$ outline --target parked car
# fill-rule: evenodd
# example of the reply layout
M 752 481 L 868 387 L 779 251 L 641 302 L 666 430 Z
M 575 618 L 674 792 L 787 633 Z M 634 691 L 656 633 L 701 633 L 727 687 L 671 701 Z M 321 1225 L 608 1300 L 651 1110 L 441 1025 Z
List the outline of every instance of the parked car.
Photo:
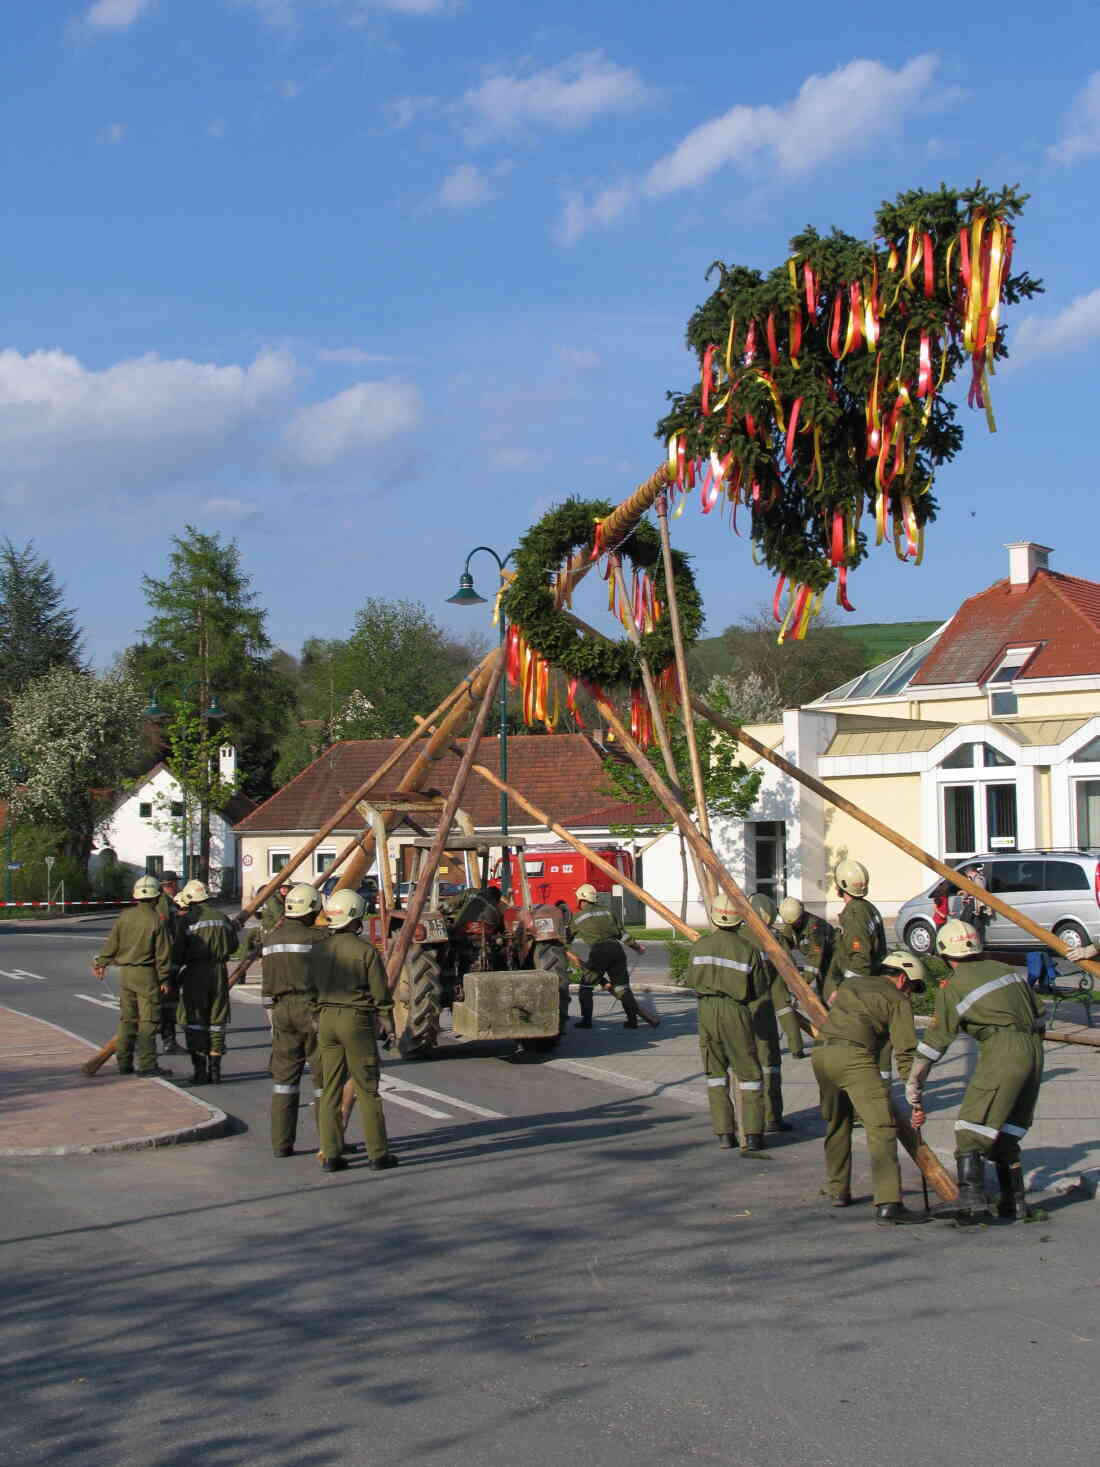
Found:
M 984 867 L 986 888 L 1070 945 L 1100 942 L 1100 849 L 1030 850 L 980 854 L 949 863 L 961 871 L 980 862 Z M 934 951 L 933 893 L 940 883 L 939 877 L 928 888 L 902 905 L 895 918 L 895 934 L 919 957 Z M 1036 939 L 994 910 L 985 928 L 985 940 L 988 947 L 1025 950 L 1036 948 Z M 957 894 L 952 899 L 952 915 L 957 905 Z

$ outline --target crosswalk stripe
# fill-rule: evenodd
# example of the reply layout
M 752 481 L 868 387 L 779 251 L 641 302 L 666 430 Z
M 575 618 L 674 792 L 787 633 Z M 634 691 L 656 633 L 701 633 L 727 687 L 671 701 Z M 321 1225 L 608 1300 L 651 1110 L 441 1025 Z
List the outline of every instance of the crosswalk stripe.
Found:
M 395 1092 L 397 1088 L 382 1081 L 379 1087 L 379 1092 L 384 1101 L 402 1106 L 433 1119 L 441 1119 L 452 1120 L 452 1116 L 446 1112 L 436 1110 Z
M 117 1010 L 117 1001 L 90 995 L 79 993 L 75 993 L 74 997 L 90 1003 L 108 1008 L 112 1010 Z
M 28 970 L 16 969 L 10 970 L 11 976 L 16 977 L 29 978 L 38 981 L 48 981 L 43 975 L 39 975 Z
M 466 1110 L 482 1117 L 490 1119 L 505 1119 L 504 1114 L 460 1099 L 452 1095 L 441 1093 L 396 1077 L 389 1077 L 391 1086 L 433 1099 L 442 1103 Z

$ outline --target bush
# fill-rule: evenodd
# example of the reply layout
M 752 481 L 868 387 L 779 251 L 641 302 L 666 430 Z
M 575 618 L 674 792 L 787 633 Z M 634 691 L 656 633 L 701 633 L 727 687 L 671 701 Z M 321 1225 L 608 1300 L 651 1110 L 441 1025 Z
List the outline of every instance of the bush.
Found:
M 68 901 L 88 897 L 90 886 L 87 874 L 79 864 L 70 857 L 60 854 L 64 834 L 58 828 L 46 825 L 16 825 L 12 833 L 12 860 L 21 864 L 20 869 L 13 873 L 13 895 L 15 902 L 43 901 L 47 899 L 47 885 L 53 892 L 63 880 Z M 45 861 L 47 855 L 55 858 L 49 878 Z
M 690 987 L 689 977 L 690 973 L 690 956 L 693 944 L 678 938 L 664 939 L 668 955 L 669 971 L 669 981 L 674 985 L 686 988 Z

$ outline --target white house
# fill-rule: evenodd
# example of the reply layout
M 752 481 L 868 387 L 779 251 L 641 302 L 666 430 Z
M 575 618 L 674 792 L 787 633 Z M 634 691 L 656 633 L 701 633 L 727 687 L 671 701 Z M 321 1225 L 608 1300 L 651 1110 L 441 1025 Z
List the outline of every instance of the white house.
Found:
M 113 850 L 118 861 L 136 871 L 159 875 L 165 870 L 175 870 L 182 878 L 194 863 L 199 847 L 199 805 L 186 801 L 181 786 L 163 762 L 156 763 L 133 789 L 117 799 L 108 823 L 102 828 L 91 862 L 93 870 L 105 849 Z M 210 890 L 236 896 L 238 889 L 238 840 L 232 826 L 255 808 L 254 801 L 237 793 L 222 809 L 210 811 Z M 235 747 L 228 745 L 219 750 L 219 770 L 222 780 L 232 781 L 236 774 L 237 757 Z

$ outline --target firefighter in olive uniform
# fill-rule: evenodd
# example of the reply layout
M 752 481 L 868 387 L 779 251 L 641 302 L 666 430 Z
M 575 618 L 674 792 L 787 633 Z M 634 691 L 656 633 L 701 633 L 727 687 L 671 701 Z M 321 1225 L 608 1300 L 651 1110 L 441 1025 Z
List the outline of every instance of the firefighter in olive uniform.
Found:
M 322 902 L 315 887 L 304 883 L 293 886 L 286 898 L 283 920 L 263 938 L 262 1003 L 271 1010 L 272 1062 L 271 1140 L 274 1155 L 279 1158 L 292 1156 L 297 1129 L 301 1077 L 307 1060 L 313 1073 L 315 1092 L 321 1089 L 315 1030 L 308 995 L 309 958 L 314 945 L 326 939 L 326 932 L 314 927 Z
M 156 914 L 165 924 L 174 949 L 180 921 L 180 909 L 177 903 L 179 888 L 178 874 L 174 870 L 163 871 L 159 879 L 161 893 L 155 905 Z M 162 996 L 160 1014 L 160 1035 L 164 1052 L 168 1054 L 176 1054 L 181 1052 L 176 1033 L 176 1022 L 177 996 L 174 977 L 173 986 L 166 995 Z
M 870 1154 L 875 1220 L 884 1225 L 922 1221 L 903 1206 L 897 1151 L 897 1129 L 890 1103 L 889 1084 L 880 1073 L 879 1056 L 885 1038 L 891 1039 L 903 1077 L 909 1074 L 917 1044 L 910 997 L 911 985 L 924 982 L 922 964 L 909 953 L 889 953 L 876 973 L 850 976 L 841 984 L 827 1019 L 819 1031 L 811 1056 L 820 1091 L 820 1107 L 826 1124 L 825 1153 L 827 1173 L 826 1189 L 836 1207 L 850 1205 L 851 1141 L 854 1113 L 863 1124 Z M 914 1110 L 914 1124 L 923 1123 L 923 1113 Z
M 120 1014 L 116 1056 L 119 1073 L 169 1077 L 172 1073 L 157 1066 L 156 1044 L 162 996 L 170 990 L 172 970 L 172 945 L 166 926 L 154 909 L 161 890 L 156 879 L 147 875 L 138 879 L 132 891 L 136 906 L 123 911 L 113 925 L 101 952 L 93 959 L 92 972 L 101 981 L 110 965 L 118 966 L 120 979 Z
M 754 1022 L 754 1009 L 765 1002 L 770 1007 L 768 972 L 761 955 L 742 926 L 742 916 L 723 894 L 718 894 L 711 907 L 712 930 L 698 939 L 691 952 L 691 985 L 697 994 L 699 1035 L 712 1124 L 720 1146 L 731 1150 L 737 1143 L 735 1113 L 730 1094 L 731 1074 L 738 1089 L 743 1154 L 762 1150 L 764 1142 L 764 1081 Z
M 765 975 L 765 996 L 753 1005 L 753 1024 L 758 1056 L 764 1079 L 765 1132 L 793 1130 L 793 1126 L 784 1119 L 781 1074 L 781 1057 L 775 995 L 781 995 L 778 1006 L 789 1008 L 791 1000 L 787 989 L 753 933 L 746 927 L 745 937 L 759 952 Z M 763 894 L 756 894 L 750 898 L 750 903 L 762 920 L 769 923 L 776 910 L 773 900 Z
M 978 1042 L 978 1058 L 955 1123 L 957 1171 L 960 1195 L 960 1222 L 988 1212 L 984 1184 L 985 1158 L 995 1161 L 1000 1191 L 1000 1216 L 1025 1220 L 1028 1214 L 1019 1143 L 1032 1123 L 1043 1071 L 1043 1016 L 1024 974 L 984 956 L 981 938 L 975 927 L 953 918 L 940 929 L 936 945 L 954 971 L 937 991 L 933 1022 L 917 1045 L 917 1058 L 909 1074 L 906 1095 L 913 1107 L 920 1107 L 927 1072 L 962 1030 Z
M 579 998 L 581 1018 L 576 1027 L 591 1028 L 593 1017 L 593 984 L 608 985 L 615 997 L 619 999 L 627 1016 L 625 1028 L 638 1028 L 638 1006 L 632 991 L 624 943 L 639 953 L 644 952 L 644 946 L 628 936 L 615 916 L 607 909 L 599 904 L 597 891 L 591 883 L 584 883 L 577 888 L 578 912 L 570 919 L 568 936 L 570 941 L 583 941 L 589 949 L 579 983 Z
M 393 1034 L 393 1001 L 388 989 L 384 965 L 376 949 L 358 936 L 365 907 L 364 899 L 356 891 L 338 890 L 327 899 L 325 916 L 330 937 L 314 946 L 308 958 L 307 985 L 318 1028 L 317 1039 L 324 1082 L 319 1105 L 318 1123 L 324 1171 L 333 1172 L 346 1169 L 341 1111 L 342 1090 L 349 1073 L 355 1085 L 370 1168 L 381 1171 L 398 1165 L 398 1159 L 389 1149 L 379 1087 L 378 1022 L 391 1038 Z
M 824 977 L 831 963 L 834 931 L 829 923 L 805 910 L 802 902 L 795 898 L 788 897 L 779 902 L 777 932 L 807 959 L 802 968 L 803 974 L 821 997 Z
M 179 904 L 184 914 L 176 940 L 176 960 L 181 969 L 180 988 L 187 1046 L 191 1058 L 194 1084 L 220 1083 L 226 1031 L 230 1015 L 227 962 L 237 946 L 236 932 L 229 920 L 208 901 L 208 893 L 204 883 L 194 880 L 187 883 L 179 895 Z
M 870 876 L 862 864 L 853 860 L 843 860 L 835 867 L 834 880 L 843 903 L 837 926 L 832 958 L 824 982 L 826 1001 L 831 1004 L 840 985 L 848 978 L 868 975 L 878 972 L 886 955 L 887 945 L 884 923 L 878 909 L 866 899 Z M 892 1048 L 889 1037 L 885 1036 L 879 1059 L 879 1067 L 883 1078 L 889 1083 L 892 1075 Z
M 770 989 L 777 1022 L 785 1038 L 792 1058 L 801 1059 L 806 1057 L 803 1041 L 803 1035 L 794 1006 L 794 1000 L 778 970 L 769 962 L 774 977 Z M 790 927 L 778 920 L 776 903 L 765 893 L 757 893 L 750 899 L 754 908 L 764 921 L 768 923 L 776 937 L 790 954 L 797 946 Z

